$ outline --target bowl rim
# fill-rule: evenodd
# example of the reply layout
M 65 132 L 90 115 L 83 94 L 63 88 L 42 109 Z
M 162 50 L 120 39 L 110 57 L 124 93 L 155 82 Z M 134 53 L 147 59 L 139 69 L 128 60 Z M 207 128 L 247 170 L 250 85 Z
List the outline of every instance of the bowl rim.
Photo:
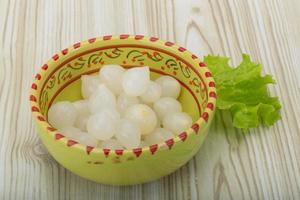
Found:
M 113 151 L 118 156 L 125 155 L 138 157 L 143 153 L 147 152 L 152 155 L 161 149 L 167 149 L 171 150 L 178 142 L 183 142 L 192 134 L 197 134 L 200 132 L 200 128 L 204 129 L 213 116 L 216 108 L 216 100 L 217 98 L 215 84 L 212 74 L 204 62 L 199 59 L 196 55 L 187 50 L 187 49 L 169 41 L 161 40 L 159 38 L 155 37 L 141 35 L 122 34 L 118 35 L 107 35 L 91 38 L 87 40 L 76 43 L 68 47 L 55 54 L 52 58 L 42 65 L 37 74 L 35 75 L 33 83 L 31 85 L 30 95 L 29 99 L 32 113 L 34 120 L 40 125 L 41 125 L 46 132 L 52 134 L 55 140 L 68 146 L 83 150 L 86 154 L 101 153 L 107 158 Z M 180 54 L 186 54 L 183 56 L 190 56 L 195 62 L 191 63 L 192 65 L 196 64 L 205 71 L 204 73 L 196 69 L 199 73 L 203 75 L 203 79 L 206 85 L 208 97 L 206 106 L 203 110 L 202 115 L 193 123 L 191 127 L 174 137 L 169 139 L 164 142 L 144 147 L 139 147 L 132 149 L 112 149 L 88 146 L 80 143 L 75 140 L 67 138 L 61 133 L 59 132 L 46 121 L 46 118 L 40 111 L 37 88 L 41 82 L 41 77 L 46 74 L 49 67 L 52 63 L 57 61 L 65 56 L 69 53 L 74 51 L 84 46 L 90 45 L 96 41 L 121 40 L 126 40 L 125 39 L 143 40 L 143 41 L 152 45 L 160 41 L 165 47 L 174 49 Z

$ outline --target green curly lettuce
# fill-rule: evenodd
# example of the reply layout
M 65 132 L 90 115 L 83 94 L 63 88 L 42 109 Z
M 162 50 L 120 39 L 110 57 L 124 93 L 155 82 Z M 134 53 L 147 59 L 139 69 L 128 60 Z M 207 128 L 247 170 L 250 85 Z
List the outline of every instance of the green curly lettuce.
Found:
M 270 75 L 261 76 L 262 66 L 259 64 L 252 62 L 248 55 L 244 54 L 243 57 L 243 61 L 235 69 L 229 65 L 229 58 L 225 57 L 208 55 L 204 59 L 204 61 L 212 73 L 216 83 L 217 95 L 217 108 L 221 110 L 228 110 L 231 112 L 233 119 L 233 125 L 238 128 L 251 128 L 256 127 L 261 124 L 268 126 L 272 125 L 281 118 L 279 112 L 281 106 L 277 97 L 271 97 L 268 92 L 267 84 L 275 84 L 275 82 Z

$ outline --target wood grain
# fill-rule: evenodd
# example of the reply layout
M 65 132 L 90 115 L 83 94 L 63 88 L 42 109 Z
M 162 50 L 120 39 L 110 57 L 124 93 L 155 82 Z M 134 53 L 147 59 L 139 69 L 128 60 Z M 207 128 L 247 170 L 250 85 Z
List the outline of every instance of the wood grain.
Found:
M 0 199 L 135 199 L 300 199 L 300 104 L 298 99 L 300 94 L 300 2 L 296 0 L 206 0 L 149 1 L 93 0 L 88 1 L 80 0 L 49 1 L 43 0 L 0 0 L 0 159 Z M 253 59 L 263 64 L 265 72 L 273 74 L 278 84 L 270 88 L 270 93 L 279 96 L 283 104 L 281 121 L 271 128 L 259 128 L 243 132 L 232 127 L 229 114 L 218 112 L 208 137 L 198 154 L 186 165 L 171 175 L 151 183 L 126 187 L 112 187 L 94 183 L 83 179 L 71 173 L 62 167 L 49 155 L 39 139 L 32 121 L 28 103 L 28 91 L 34 73 L 38 70 L 39 66 L 55 52 L 77 41 L 84 40 L 90 37 L 117 33 L 126 33 L 151 35 L 176 42 L 201 56 L 211 53 L 231 56 L 234 65 L 240 61 L 242 52 L 250 54 Z

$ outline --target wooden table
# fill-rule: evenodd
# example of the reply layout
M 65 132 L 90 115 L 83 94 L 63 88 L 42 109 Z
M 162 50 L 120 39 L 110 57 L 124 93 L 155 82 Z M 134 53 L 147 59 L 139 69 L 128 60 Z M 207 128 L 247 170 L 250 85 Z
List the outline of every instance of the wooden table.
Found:
M 36 199 L 40 200 L 69 199 L 206 199 L 300 199 L 300 67 L 300 0 L 210 0 L 138 1 L 54 0 L 0 0 L 0 158 L 0 199 Z M 39 69 L 40 65 L 57 51 L 75 42 L 96 36 L 121 33 L 145 34 L 176 42 L 201 56 L 208 54 L 229 55 L 235 65 L 240 61 L 242 52 L 250 54 L 253 59 L 264 64 L 264 72 L 273 74 L 278 84 L 269 88 L 271 94 L 279 96 L 283 104 L 281 121 L 271 128 L 262 127 L 244 132 L 233 128 L 228 114 L 218 112 L 208 137 L 200 151 L 188 164 L 169 176 L 147 184 L 124 187 L 112 187 L 94 183 L 83 179 L 71 173 L 58 164 L 48 153 L 37 136 L 35 127 L 32 122 L 28 99 L 29 90 L 33 75 Z

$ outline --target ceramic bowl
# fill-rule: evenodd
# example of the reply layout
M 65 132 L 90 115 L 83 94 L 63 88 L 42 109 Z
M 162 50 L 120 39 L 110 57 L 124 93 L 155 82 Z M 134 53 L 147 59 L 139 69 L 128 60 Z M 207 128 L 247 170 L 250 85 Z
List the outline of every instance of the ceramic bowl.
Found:
M 154 37 L 148 37 L 140 35 L 130 35 L 125 34 L 116 36 L 109 35 L 97 38 L 92 38 L 86 41 L 77 43 L 68 48 L 62 50 L 53 56 L 47 63 L 43 64 L 31 86 L 30 100 L 33 117 L 38 129 L 38 133 L 42 141 L 52 156 L 63 166 L 74 173 L 84 178 L 105 184 L 118 185 L 125 185 L 143 183 L 157 179 L 173 172 L 189 161 L 199 149 L 205 138 L 214 115 L 216 98 L 215 82 L 210 71 L 199 58 L 184 48 L 169 41 L 164 41 Z M 191 127 L 177 136 L 160 144 L 154 144 L 148 147 L 127 150 L 119 149 L 115 150 L 109 149 L 104 149 L 83 145 L 74 140 L 69 139 L 59 132 L 47 122 L 47 112 L 52 103 L 64 100 L 74 101 L 82 98 L 80 94 L 80 75 L 97 73 L 104 64 L 119 64 L 126 68 L 137 66 L 149 66 L 151 70 L 151 78 L 155 79 L 162 75 L 169 75 L 177 79 L 183 88 L 179 99 L 183 106 L 183 110 L 191 115 L 194 122 Z

